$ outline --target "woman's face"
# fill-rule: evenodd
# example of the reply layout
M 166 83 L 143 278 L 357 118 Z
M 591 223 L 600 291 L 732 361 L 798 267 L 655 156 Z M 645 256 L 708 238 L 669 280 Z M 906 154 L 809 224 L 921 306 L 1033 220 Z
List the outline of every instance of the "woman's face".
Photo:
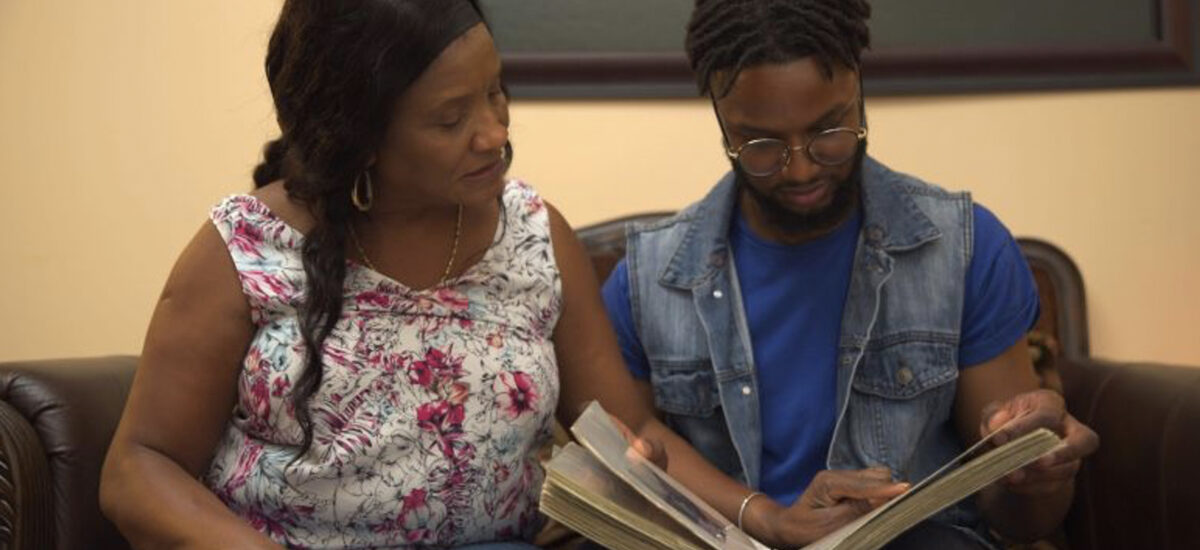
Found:
M 509 120 L 507 99 L 501 88 L 501 63 L 490 34 L 484 24 L 478 24 L 452 42 L 397 101 L 384 141 L 375 158 L 376 194 L 389 203 L 394 198 L 410 204 L 436 204 L 457 203 L 467 205 L 494 200 L 503 191 L 505 167 L 502 151 L 507 141 Z

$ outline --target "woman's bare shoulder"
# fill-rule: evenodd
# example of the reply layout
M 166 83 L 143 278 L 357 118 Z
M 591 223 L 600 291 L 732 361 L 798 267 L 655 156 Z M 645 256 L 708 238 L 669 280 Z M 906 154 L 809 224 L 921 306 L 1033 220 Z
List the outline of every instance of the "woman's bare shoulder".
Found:
M 306 233 L 315 223 L 314 217 L 307 205 L 289 195 L 282 179 L 264 186 L 256 189 L 249 194 L 261 202 L 277 217 L 290 226 L 298 230 L 302 233 Z

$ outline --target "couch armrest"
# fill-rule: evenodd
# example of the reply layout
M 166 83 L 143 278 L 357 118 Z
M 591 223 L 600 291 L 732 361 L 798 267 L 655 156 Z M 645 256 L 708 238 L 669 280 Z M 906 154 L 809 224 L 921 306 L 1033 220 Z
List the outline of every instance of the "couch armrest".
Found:
M 0 401 L 0 547 L 18 549 L 52 548 L 54 537 L 52 517 L 51 483 L 46 456 L 37 433 L 22 414 L 7 403 Z
M 1200 481 L 1195 467 L 1200 463 L 1200 368 L 1144 364 L 1122 364 L 1077 357 L 1063 358 L 1059 362 L 1068 407 L 1080 420 L 1098 432 L 1102 445 L 1095 455 L 1086 460 L 1079 475 L 1076 498 L 1065 524 L 1073 548 L 1194 548 L 1200 541 Z
M 45 461 L 49 487 L 41 489 L 49 502 L 34 508 L 13 510 L 18 522 L 32 522 L 53 533 L 53 547 L 61 549 L 86 548 L 129 548 L 114 527 L 100 513 L 98 499 L 98 483 L 101 466 L 116 425 L 120 418 L 136 367 L 137 357 L 120 356 L 115 357 L 0 363 L 0 398 L 9 413 L 7 427 L 20 424 L 21 419 L 28 427 L 8 430 L 3 434 L 5 449 L 17 447 L 22 456 L 36 453 L 29 441 L 31 428 Z M 26 514 L 49 513 L 51 518 L 22 518 Z M 14 546 L 18 548 L 51 548 L 48 543 L 40 546 Z

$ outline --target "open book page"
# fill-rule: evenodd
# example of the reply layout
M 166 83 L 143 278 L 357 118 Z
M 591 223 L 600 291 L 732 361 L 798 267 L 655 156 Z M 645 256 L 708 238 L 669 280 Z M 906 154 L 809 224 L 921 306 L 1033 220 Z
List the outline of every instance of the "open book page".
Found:
M 743 532 L 706 503 L 630 447 L 624 436 L 597 402 L 592 402 L 572 426 L 571 430 L 577 440 L 614 474 L 627 483 L 711 548 L 757 550 L 765 548 Z
M 702 550 L 707 547 L 693 534 L 612 473 L 586 450 L 574 443 L 569 443 L 548 462 L 547 469 L 550 483 L 544 485 L 542 507 L 547 514 L 565 524 L 572 525 L 582 534 L 615 550 L 622 548 L 640 549 L 647 548 L 662 548 L 685 550 Z
M 806 550 L 820 550 L 846 548 L 869 550 L 881 547 L 892 539 L 920 522 L 1059 447 L 1062 443 L 1058 436 L 1046 429 L 1038 429 L 999 447 L 988 450 L 997 431 L 975 444 L 901 495 L 818 541 L 805 547 Z

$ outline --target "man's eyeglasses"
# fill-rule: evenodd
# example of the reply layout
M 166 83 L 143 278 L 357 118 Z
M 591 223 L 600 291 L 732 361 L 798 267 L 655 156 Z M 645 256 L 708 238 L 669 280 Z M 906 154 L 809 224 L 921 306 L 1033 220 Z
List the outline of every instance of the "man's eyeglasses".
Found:
M 762 177 L 772 176 L 788 168 L 794 152 L 803 152 L 816 164 L 829 167 L 842 165 L 854 158 L 860 142 L 867 137 L 867 129 L 863 127 L 858 128 L 838 127 L 825 130 L 813 136 L 803 146 L 791 147 L 783 140 L 772 138 L 762 138 L 749 141 L 735 149 L 726 149 L 726 153 L 729 158 L 738 162 L 742 169 L 751 176 Z

